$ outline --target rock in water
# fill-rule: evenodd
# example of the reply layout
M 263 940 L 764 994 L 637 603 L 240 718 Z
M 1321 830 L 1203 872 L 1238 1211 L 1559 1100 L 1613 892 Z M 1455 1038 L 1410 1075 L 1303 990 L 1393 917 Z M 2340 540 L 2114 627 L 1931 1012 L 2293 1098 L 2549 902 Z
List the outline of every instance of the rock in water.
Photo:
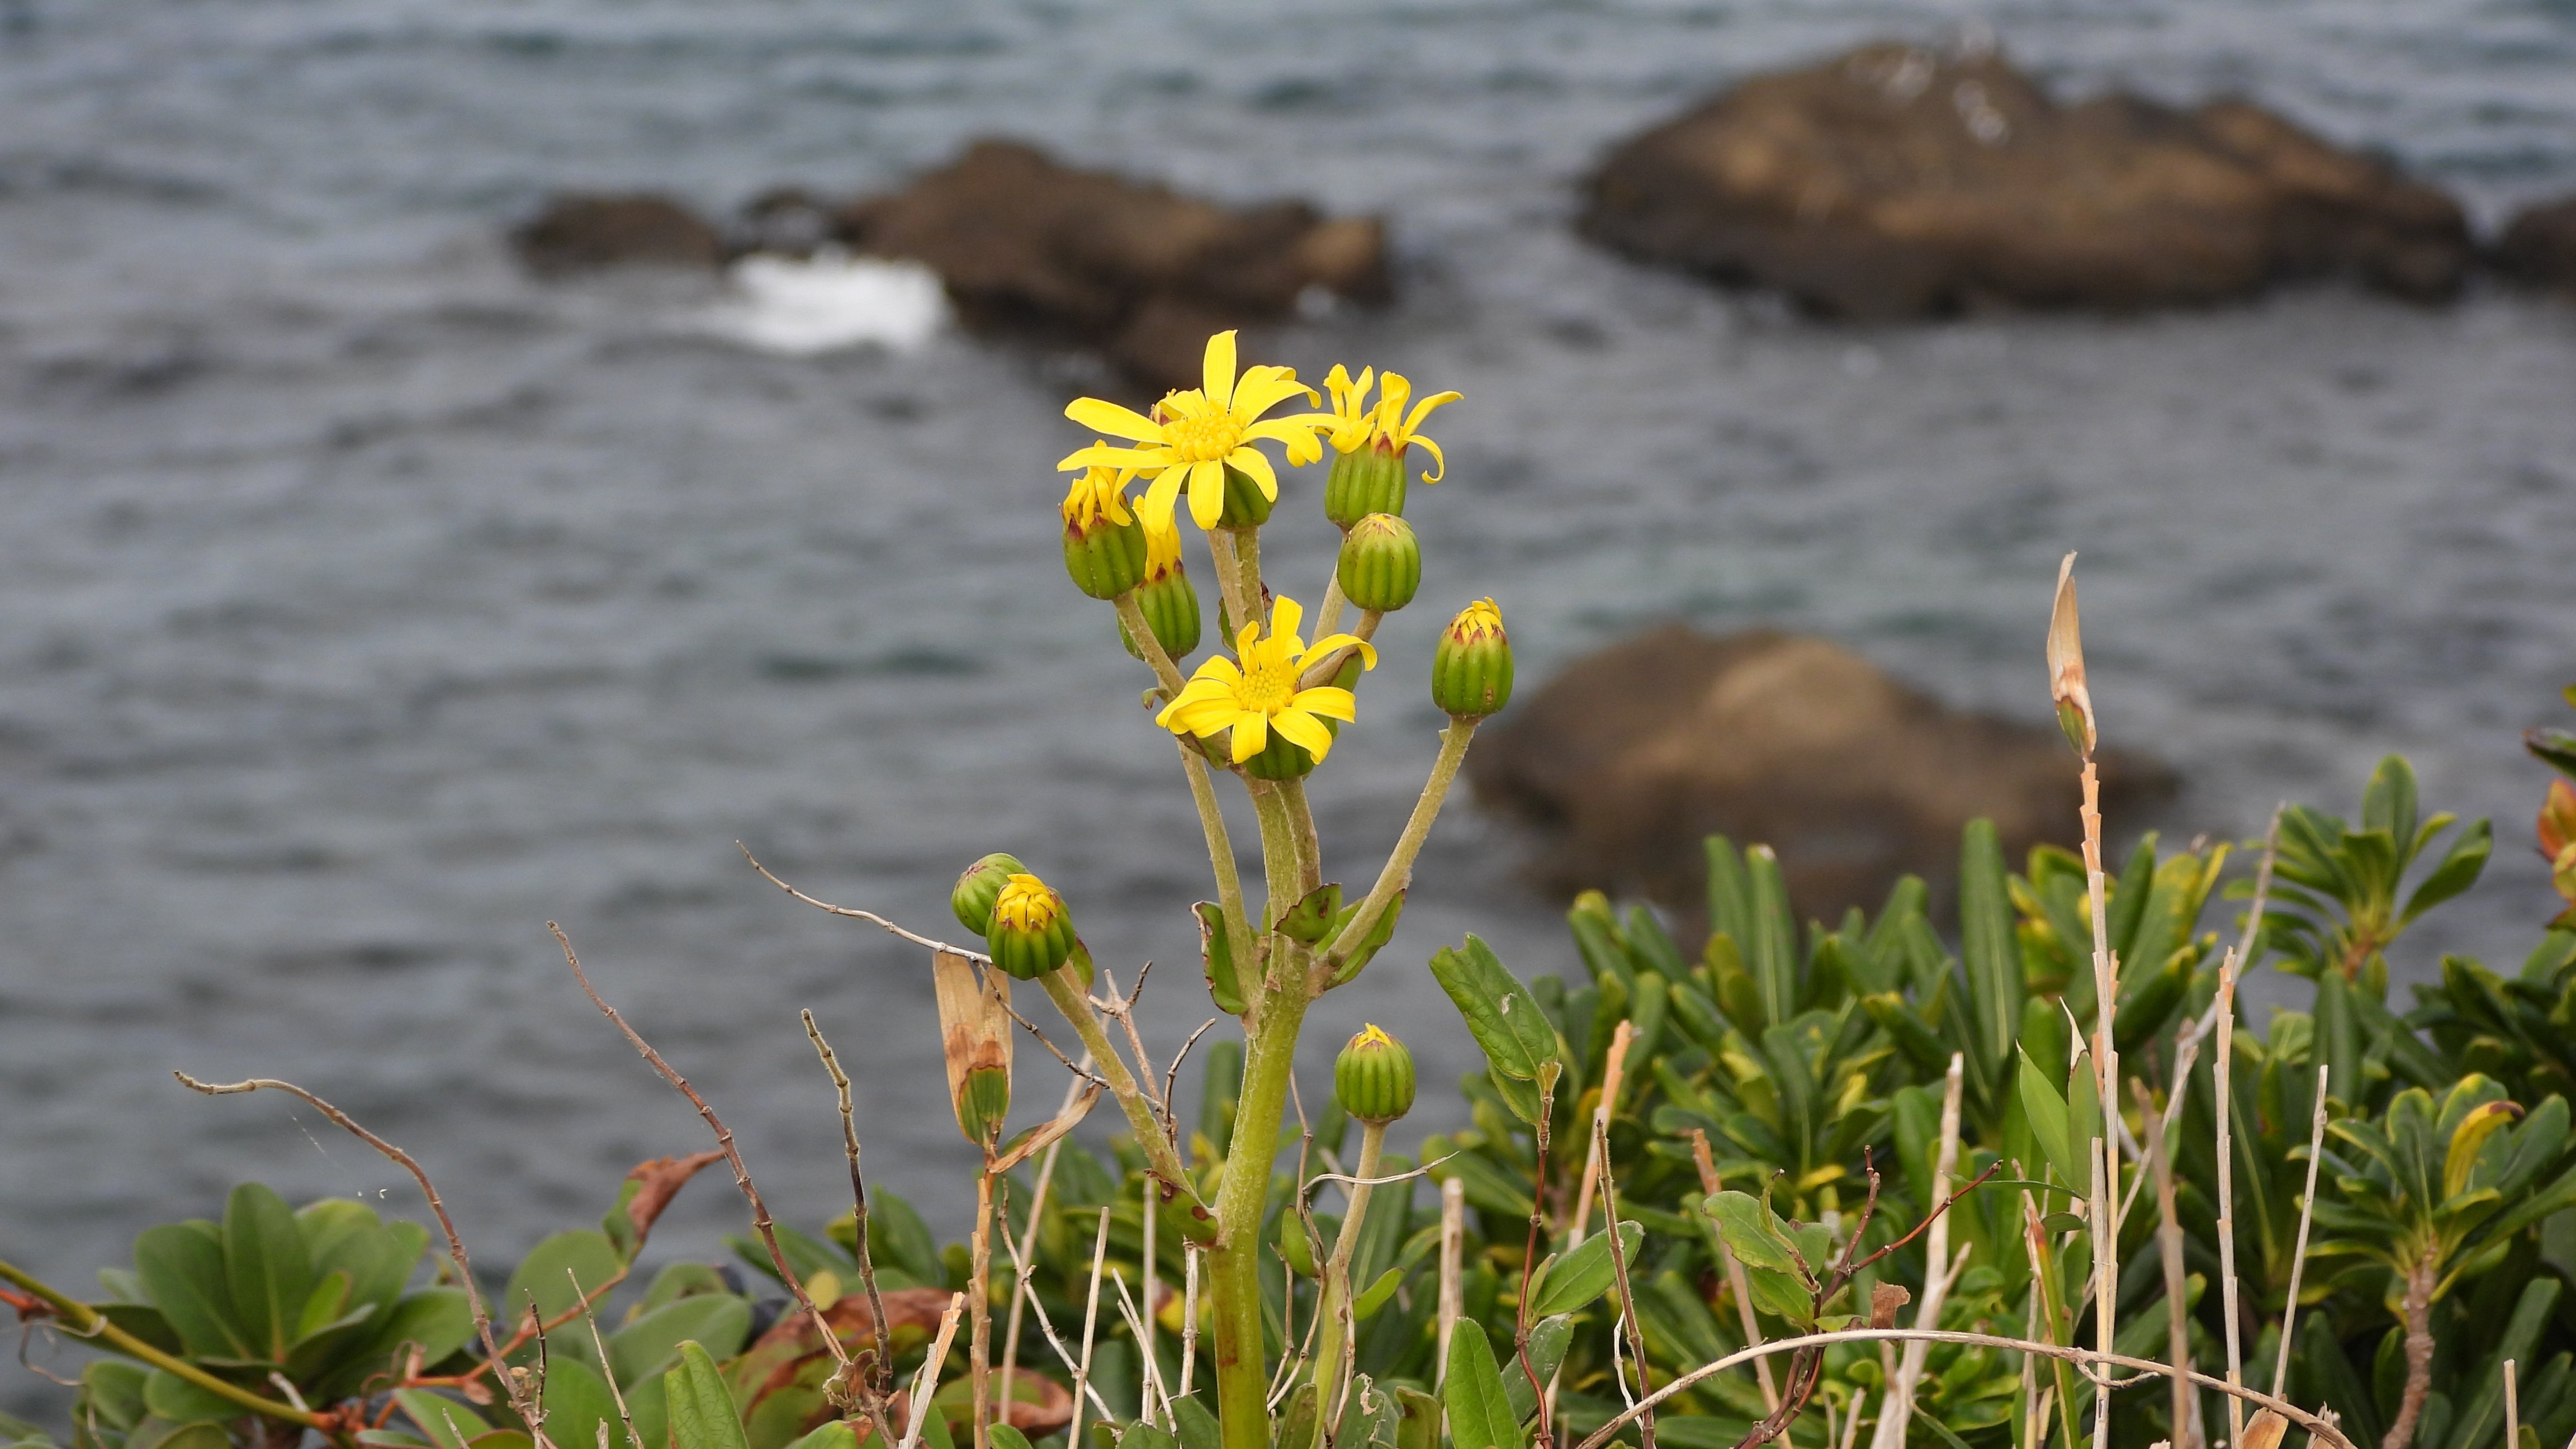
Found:
M 2406 298 L 2441 299 L 2457 290 L 2473 254 L 2465 217 L 2455 201 L 2375 160 L 2343 151 L 2245 101 L 2222 100 L 2185 112 L 2119 93 L 2062 106 L 1993 52 L 1950 57 L 1908 46 L 1878 43 L 1804 70 L 1758 77 L 1618 146 L 1593 176 L 1579 227 L 1589 238 L 1643 260 L 1687 268 L 1730 282 L 1775 286 L 1822 314 L 1875 320 L 1935 315 L 1992 303 L 2129 309 L 2240 298 L 2284 277 L 2347 274 Z
M 1853 651 L 1824 640 L 1763 629 L 1710 638 L 1675 624 L 1609 647 L 1574 663 L 1475 742 L 1468 768 L 1479 802 L 1542 827 L 1551 839 L 1536 868 L 1540 885 L 1561 896 L 1586 888 L 1641 891 L 1676 907 L 1697 908 L 1705 880 L 1701 841 L 1712 832 L 1777 848 L 1794 905 L 1804 915 L 1830 919 L 1852 904 L 1874 909 L 1901 874 L 1923 874 L 1946 903 L 1965 821 L 1993 817 L 2011 860 L 2039 841 L 2079 841 L 2079 765 L 2056 730 L 1957 711 L 1893 679 Z M 2171 795 L 2175 777 L 2155 762 L 2104 752 L 2103 807 L 2117 824 L 2122 810 Z
M 631 264 L 713 270 L 724 262 L 727 248 L 715 227 L 669 198 L 647 193 L 625 194 L 567 193 L 554 196 L 540 214 L 513 230 L 510 240 L 525 265 L 540 275 L 555 276 Z
M 2498 268 L 2520 282 L 2576 296 L 2576 196 L 2528 208 L 2515 216 L 2502 234 L 2497 249 Z
M 980 332 L 1029 334 L 1096 348 L 1137 381 L 1157 390 L 1198 385 L 1205 339 L 1216 330 L 1289 318 L 1312 290 L 1364 303 L 1382 300 L 1390 291 L 1381 221 L 1324 217 L 1303 202 L 1276 202 L 1235 210 L 1113 175 L 1072 169 L 1025 144 L 984 139 L 954 163 L 893 194 L 856 201 L 838 214 L 837 238 L 856 252 L 923 261 L 938 272 L 963 323 Z

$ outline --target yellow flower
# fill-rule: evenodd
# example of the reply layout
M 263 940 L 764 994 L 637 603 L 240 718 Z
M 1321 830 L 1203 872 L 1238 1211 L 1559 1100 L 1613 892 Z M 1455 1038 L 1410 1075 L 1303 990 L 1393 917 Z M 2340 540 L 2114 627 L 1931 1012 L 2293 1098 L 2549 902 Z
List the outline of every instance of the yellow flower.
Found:
M 1296 634 L 1303 612 L 1294 600 L 1282 596 L 1273 603 L 1271 634 L 1263 639 L 1257 625 L 1245 624 L 1236 642 L 1241 664 L 1219 656 L 1206 661 L 1156 721 L 1167 729 L 1204 738 L 1231 729 L 1231 758 L 1237 765 L 1263 752 L 1273 729 L 1321 762 L 1328 752 L 1334 736 L 1322 724 L 1323 717 L 1347 722 L 1355 718 L 1355 699 L 1349 690 L 1332 686 L 1298 688 L 1303 673 L 1321 660 L 1355 645 L 1368 669 L 1376 663 L 1374 647 L 1351 634 L 1336 634 L 1307 645 Z
M 1312 462 L 1322 451 L 1314 436 L 1320 414 L 1262 420 L 1261 415 L 1296 394 L 1317 399 L 1286 367 L 1253 366 L 1237 377 L 1235 332 L 1229 330 L 1210 337 L 1204 354 L 1204 387 L 1166 394 L 1150 417 L 1102 399 L 1085 397 L 1068 404 L 1065 415 L 1092 428 L 1146 445 L 1128 448 L 1098 443 L 1061 459 L 1058 470 L 1104 466 L 1127 469 L 1154 479 L 1138 508 L 1150 526 L 1168 527 L 1182 487 L 1187 486 L 1193 519 L 1204 529 L 1215 529 L 1223 511 L 1226 468 L 1231 467 L 1249 476 L 1268 498 L 1277 498 L 1277 482 L 1272 462 L 1251 444 L 1265 440 L 1285 443 L 1290 463 Z
M 1151 582 L 1165 578 L 1181 567 L 1181 539 L 1178 530 L 1167 517 L 1165 526 L 1158 528 L 1148 525 L 1145 530 L 1147 547 L 1144 580 Z
M 1333 400 L 1330 413 L 1311 415 L 1340 453 L 1349 454 L 1376 443 L 1390 454 L 1401 454 L 1408 446 L 1419 443 L 1437 460 L 1438 468 L 1423 475 L 1425 483 L 1437 483 L 1445 473 L 1445 458 L 1436 443 L 1418 431 L 1432 411 L 1463 396 L 1450 390 L 1426 397 L 1406 411 L 1411 398 L 1410 380 L 1391 371 L 1379 378 L 1379 399 L 1374 405 L 1364 401 L 1372 383 L 1373 369 L 1364 368 L 1355 382 L 1343 366 L 1336 364 L 1327 376 L 1326 387 Z
M 1064 913 L 1063 899 L 1034 874 L 1010 874 L 996 899 L 994 918 L 995 926 L 1028 931 L 1043 931 L 1051 928 Z
M 1111 524 L 1123 527 L 1133 522 L 1123 491 L 1136 472 L 1107 465 L 1088 467 L 1071 485 L 1060 511 L 1067 525 L 1088 530 L 1104 515 Z M 1105 443 L 1095 439 L 1094 449 L 1107 448 Z
M 1431 395 L 1414 404 L 1408 416 L 1405 410 L 1412 386 L 1404 376 L 1390 372 L 1383 376 L 1375 428 L 1390 452 L 1401 454 L 1408 446 L 1419 445 L 1432 455 L 1438 467 L 1421 475 L 1425 484 L 1437 484 L 1445 474 L 1445 457 L 1436 442 L 1418 432 L 1426 418 L 1434 410 L 1463 396 L 1457 391 L 1445 391 Z

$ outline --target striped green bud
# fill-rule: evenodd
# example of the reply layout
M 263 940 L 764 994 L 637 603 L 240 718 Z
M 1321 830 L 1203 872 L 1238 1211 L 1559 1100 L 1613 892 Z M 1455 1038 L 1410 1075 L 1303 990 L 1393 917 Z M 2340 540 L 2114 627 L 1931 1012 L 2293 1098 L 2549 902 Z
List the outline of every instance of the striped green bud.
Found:
M 1267 522 L 1275 505 L 1275 499 L 1264 492 L 1258 482 L 1240 470 L 1227 465 L 1224 471 L 1224 499 L 1218 526 L 1226 528 L 1256 527 Z
M 1498 607 L 1490 598 L 1478 601 L 1461 612 L 1444 631 L 1435 649 L 1431 692 L 1434 703 L 1455 719 L 1480 719 L 1500 711 L 1509 701 L 1514 676 L 1510 645 Z
M 1021 980 L 1035 980 L 1059 968 L 1070 958 L 1077 944 L 1063 898 L 1033 875 L 1019 873 L 1009 876 L 997 897 L 986 939 L 994 963 L 1007 974 Z
M 1400 517 L 1404 512 L 1407 488 L 1404 450 L 1390 448 L 1382 437 L 1349 453 L 1337 454 L 1325 487 L 1325 511 L 1329 520 L 1345 530 L 1355 527 L 1364 517 L 1379 513 Z
M 962 926 L 979 937 L 986 935 L 990 927 L 996 900 L 1010 876 L 1025 873 L 1025 867 L 1015 856 L 997 852 L 983 857 L 960 874 L 952 890 L 952 909 Z
M 1145 531 L 1139 523 L 1116 524 L 1103 517 L 1087 525 L 1067 522 L 1063 535 L 1063 555 L 1068 574 L 1082 592 L 1096 599 L 1110 600 L 1138 586 L 1144 576 L 1146 557 Z
M 1350 527 L 1339 554 L 1336 577 L 1344 597 L 1360 609 L 1384 613 L 1402 609 L 1413 600 L 1420 584 L 1421 562 L 1419 543 L 1412 529 L 1402 518 L 1390 513 L 1372 513 Z
M 1176 533 L 1168 560 L 1156 548 L 1150 556 L 1146 578 L 1135 591 L 1135 600 L 1154 636 L 1168 657 L 1177 661 L 1192 653 L 1201 642 L 1202 626 L 1199 600 L 1179 560 Z M 1130 655 L 1142 659 L 1142 652 L 1121 620 L 1120 639 Z
M 1349 1042 L 1335 1060 L 1334 1075 L 1337 1100 L 1349 1116 L 1365 1124 L 1383 1124 L 1401 1118 L 1410 1110 L 1416 1095 L 1416 1069 L 1407 1048 L 1379 1027 L 1371 1024 Z

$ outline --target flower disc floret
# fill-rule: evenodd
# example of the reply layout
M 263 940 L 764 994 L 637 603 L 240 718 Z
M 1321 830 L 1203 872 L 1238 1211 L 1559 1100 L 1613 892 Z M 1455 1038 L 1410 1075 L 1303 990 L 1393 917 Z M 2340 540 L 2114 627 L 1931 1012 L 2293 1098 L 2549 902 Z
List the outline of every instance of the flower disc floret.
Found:
M 1072 955 L 1076 940 L 1064 900 L 1036 876 L 1024 873 L 1009 875 L 998 894 L 985 938 L 994 963 L 1007 974 L 1024 981 L 1039 978 L 1063 965 Z
M 1254 366 L 1237 373 L 1236 333 L 1229 330 L 1210 337 L 1203 360 L 1203 387 L 1168 393 L 1149 416 L 1098 398 L 1078 398 L 1065 408 L 1068 418 L 1142 446 L 1127 447 L 1096 443 L 1061 460 L 1059 470 L 1110 466 L 1153 479 L 1137 508 L 1149 526 L 1167 528 L 1185 487 L 1193 519 L 1204 529 L 1216 529 L 1224 512 L 1226 476 L 1229 467 L 1249 478 L 1267 500 L 1277 498 L 1277 479 L 1271 459 L 1252 445 L 1266 440 L 1282 443 L 1290 463 L 1306 463 L 1321 456 L 1315 430 L 1327 420 L 1316 414 L 1264 419 L 1262 415 L 1295 395 L 1318 400 L 1286 367 Z
M 1218 657 L 1207 660 L 1156 720 L 1166 729 L 1205 738 L 1229 731 L 1231 759 L 1239 765 L 1264 752 L 1273 732 L 1307 751 L 1319 763 L 1328 753 L 1334 738 L 1323 720 L 1350 721 L 1356 717 L 1353 692 L 1334 685 L 1300 688 L 1301 679 L 1311 667 L 1347 649 L 1356 649 L 1366 669 L 1375 667 L 1374 646 L 1351 634 L 1336 634 L 1307 645 L 1297 634 L 1303 611 L 1293 599 L 1280 597 L 1273 606 L 1270 633 L 1263 638 L 1257 624 L 1246 624 L 1236 637 L 1237 659 Z

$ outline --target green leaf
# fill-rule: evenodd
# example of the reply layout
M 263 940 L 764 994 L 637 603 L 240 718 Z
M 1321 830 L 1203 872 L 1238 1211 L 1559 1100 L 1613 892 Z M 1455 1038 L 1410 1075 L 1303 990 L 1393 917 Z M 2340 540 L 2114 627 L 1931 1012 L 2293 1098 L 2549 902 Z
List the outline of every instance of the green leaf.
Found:
M 740 1351 L 751 1324 L 751 1305 L 744 1299 L 730 1295 L 706 1294 L 684 1297 L 644 1315 L 608 1338 L 609 1364 L 619 1385 L 636 1383 L 667 1368 L 687 1341 L 698 1341 L 712 1354 L 728 1358 Z
M 393 1395 L 405 1414 L 438 1449 L 464 1449 L 470 1438 L 489 1431 L 491 1426 L 470 1406 L 421 1389 L 398 1389 Z
M 143 1389 L 144 1404 L 151 1414 L 174 1423 L 221 1422 L 243 1417 L 247 1411 L 235 1401 L 162 1369 L 154 1368 L 145 1377 Z
M 236 1317 L 254 1357 L 281 1364 L 296 1336 L 302 1314 L 313 1288 L 311 1266 L 294 1213 L 280 1195 L 260 1183 L 238 1185 L 229 1196 L 222 1226 L 227 1283 Z
M 141 1365 L 119 1360 L 101 1359 L 84 1366 L 81 1377 L 87 1407 L 109 1426 L 121 1430 L 130 1430 L 143 1419 L 147 1411 L 144 1395 L 147 1370 Z
M 1352 1307 L 1353 1322 L 1366 1322 L 1385 1306 L 1393 1297 L 1404 1275 L 1400 1268 L 1388 1268 L 1368 1288 L 1354 1299 Z
M 1589 1239 L 1563 1256 L 1552 1271 L 1529 1312 L 1538 1319 L 1581 1311 L 1610 1290 L 1615 1281 L 1615 1263 L 1611 1253 L 1611 1238 L 1606 1233 Z M 1630 1220 L 1620 1225 L 1620 1247 L 1625 1256 L 1633 1261 L 1643 1245 L 1643 1227 Z
M 1396 1449 L 1438 1449 L 1441 1406 L 1439 1401 L 1421 1390 L 1400 1385 L 1395 1391 L 1399 1417 L 1396 1432 Z M 1217 1449 L 1213 1442 L 1204 1445 L 1190 1442 L 1185 1432 L 1184 1440 L 1188 1449 Z
M 1961 942 L 1967 987 L 1967 1008 L 1971 1037 L 1977 1049 L 1970 1057 L 1984 1067 L 1986 1079 L 1998 1083 L 2010 1063 L 2023 1013 L 2024 983 L 2005 870 L 1995 825 L 1991 820 L 1977 818 L 1963 828 L 1959 887 Z
M 1222 1449 L 1221 1428 L 1216 1416 L 1201 1400 L 1196 1392 L 1173 1400 L 1174 1417 L 1179 1441 L 1184 1449 Z
M 234 1316 L 220 1231 L 212 1222 L 193 1221 L 150 1228 L 138 1237 L 135 1250 L 136 1276 L 193 1357 L 248 1359 L 256 1355 L 251 1343 Z
M 1366 937 L 1350 950 L 1347 960 L 1331 977 L 1328 986 L 1337 987 L 1351 981 L 1391 939 L 1406 905 L 1410 889 L 1399 889 L 1390 899 Z M 1330 934 L 1335 940 L 1334 949 L 1339 950 L 1338 938 L 1355 918 L 1363 902 L 1353 902 L 1336 913 Z
M 2079 1193 L 2089 1191 L 2089 1174 L 2078 1175 L 2078 1162 L 2070 1142 L 2068 1106 L 2064 1097 L 2041 1068 L 2025 1053 L 2020 1054 L 2019 1097 L 2033 1134 L 2050 1168 L 2056 1172 L 2062 1184 Z
M 172 1424 L 156 1419 L 148 1419 L 128 1441 L 127 1449 L 231 1449 L 231 1436 L 223 1426 L 207 1422 Z
M 1526 989 L 1505 969 L 1483 941 L 1469 934 L 1462 948 L 1445 948 L 1433 955 L 1429 969 L 1450 997 L 1486 1055 L 1497 1086 L 1510 1108 L 1525 1121 L 1537 1121 L 1541 1098 L 1563 1067 L 1555 1030 Z
M 1806 1266 L 1799 1258 L 1783 1224 L 1764 1201 L 1739 1191 L 1727 1190 L 1708 1197 L 1704 1209 L 1717 1223 L 1729 1250 L 1744 1266 L 1783 1272 L 1803 1280 L 1807 1275 Z
M 2409 923 L 2434 906 L 2461 894 L 2475 884 L 2492 852 L 2492 831 L 2488 820 L 2475 821 L 2450 847 L 2442 861 L 2409 897 L 2399 919 L 2400 926 Z
M 1246 1009 L 1221 906 L 1211 902 L 1198 902 L 1192 907 L 1199 924 L 1204 975 L 1213 1000 L 1228 1015 L 1241 1015 Z
M 664 1376 L 669 1405 L 669 1418 L 675 1449 L 749 1449 L 733 1398 L 712 1357 L 703 1346 L 693 1341 L 681 1345 L 679 1363 Z
M 617 1276 L 625 1266 L 624 1256 L 606 1235 L 594 1229 L 560 1231 L 540 1241 L 516 1267 L 501 1298 L 492 1310 L 495 1330 L 506 1339 L 518 1326 L 532 1303 L 542 1321 L 552 1321 L 575 1307 L 584 1297 Z
M 1030 1442 L 1022 1431 L 1006 1423 L 996 1422 L 987 1427 L 988 1440 L 995 1449 L 1032 1449 Z M 813 1434 L 798 1443 L 808 1449 L 856 1449 L 856 1441 L 846 1422 L 835 1420 L 834 1424 L 851 1436 L 847 1441 L 827 1444 L 813 1444 Z
M 607 1381 L 588 1362 L 560 1352 L 549 1359 L 541 1400 L 548 1437 L 562 1449 L 592 1449 L 599 1443 L 598 1430 L 604 1424 L 608 1430 L 607 1443 L 615 1449 L 626 1443 L 625 1429 Z
M 1328 883 L 1314 889 L 1289 908 L 1272 927 L 1274 932 L 1311 947 L 1324 939 L 1342 905 L 1342 887 L 1337 883 Z
M 1507 1354 L 1499 1365 L 1501 1380 L 1515 1423 L 1526 1422 L 1537 1410 L 1537 1393 L 1528 1380 L 1532 1370 L 1542 1385 L 1552 1380 L 1564 1359 L 1572 1339 L 1571 1317 L 1560 1315 L 1539 1320 L 1532 1327 L 1526 1349 L 1530 1371 L 1521 1370 L 1516 1355 Z
M 1798 1009 L 1797 934 L 1777 856 L 1770 846 L 1755 844 L 1744 849 L 1750 912 L 1748 937 L 1742 938 L 1743 957 L 1759 994 L 1766 1024 L 1775 1027 L 1787 1022 Z
M 1494 1352 L 1482 1326 L 1471 1318 L 1461 1318 L 1454 1327 L 1443 1397 L 1455 1449 L 1527 1449 L 1518 1417 L 1510 1407 Z

